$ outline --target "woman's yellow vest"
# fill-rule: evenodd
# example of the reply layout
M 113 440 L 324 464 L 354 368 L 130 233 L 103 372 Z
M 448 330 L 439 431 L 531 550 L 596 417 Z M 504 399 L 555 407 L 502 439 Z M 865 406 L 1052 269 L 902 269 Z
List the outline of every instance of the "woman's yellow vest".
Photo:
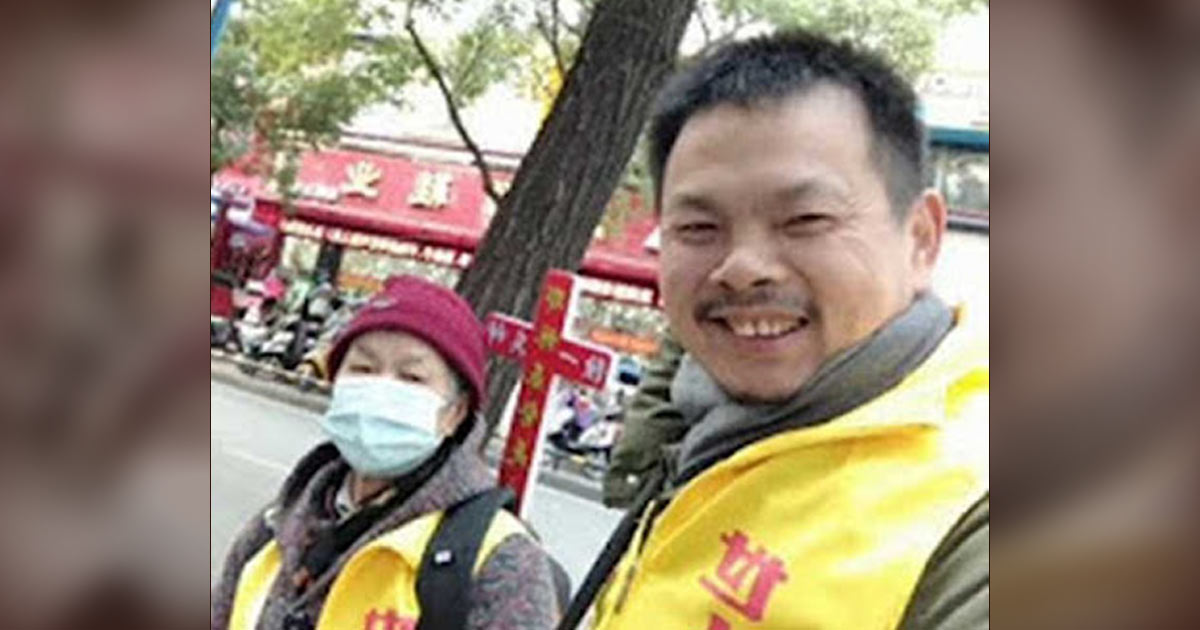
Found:
M 317 623 L 316 630 L 413 630 L 419 617 L 420 609 L 416 593 L 417 574 L 425 551 L 444 514 L 436 511 L 409 522 L 369 543 L 352 556 L 334 580 Z M 271 541 L 245 564 L 240 574 L 229 624 L 229 630 L 253 630 L 281 565 L 281 551 L 276 541 Z M 496 513 L 482 543 L 472 572 L 477 573 L 497 546 L 510 535 L 528 533 L 520 521 L 504 509 Z
M 602 629 L 711 630 L 741 629 L 890 630 L 898 625 L 926 562 L 955 522 L 988 491 L 988 350 L 985 330 L 978 336 L 958 326 L 924 364 L 886 394 L 826 424 L 782 433 L 744 448 L 685 484 L 647 530 L 646 517 L 596 603 L 593 627 Z

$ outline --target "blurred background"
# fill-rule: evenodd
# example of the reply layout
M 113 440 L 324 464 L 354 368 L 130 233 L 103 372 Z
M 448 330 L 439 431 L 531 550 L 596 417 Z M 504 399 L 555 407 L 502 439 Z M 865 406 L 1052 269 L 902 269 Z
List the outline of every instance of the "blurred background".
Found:
M 506 210 L 502 194 L 559 95 L 596 3 L 522 3 L 448 2 L 406 15 L 404 3 L 366 2 L 366 24 L 345 17 L 343 1 L 209 3 L 209 55 L 205 57 L 199 2 L 23 3 L 8 10 L 0 28 L 0 448 L 0 628 L 201 627 L 212 571 L 244 510 L 272 492 L 270 458 L 288 455 L 237 452 L 248 428 L 304 423 L 320 393 L 319 365 L 310 365 L 312 391 L 300 392 L 306 372 L 248 355 L 244 338 L 213 340 L 285 286 L 275 303 L 313 304 L 308 293 L 326 280 L 350 308 L 386 272 L 414 269 L 455 284 L 472 258 L 486 255 L 485 225 Z M 955 211 L 938 288 L 988 316 L 995 335 L 996 616 L 1002 626 L 1029 628 L 1200 628 L 1197 528 L 1200 463 L 1200 12 L 1191 1 L 1089 2 L 1010 0 L 992 11 L 987 2 L 765 2 L 697 4 L 679 45 L 684 57 L 718 41 L 792 23 L 816 24 L 876 42 L 904 66 L 921 90 L 935 148 L 930 183 L 943 187 Z M 659 327 L 645 275 L 653 263 L 653 226 L 645 222 L 635 141 L 579 239 L 579 263 L 592 282 L 579 334 L 624 354 L 629 382 Z M 377 225 L 346 220 L 387 201 L 420 218 Z M 621 389 L 604 398 L 562 404 L 601 420 Z M 998 187 L 990 187 L 991 127 L 1000 129 Z M 210 316 L 210 364 L 204 364 L 199 332 L 206 299 Z M 1002 206 L 997 248 L 991 245 L 990 196 Z M 485 191 L 479 163 L 490 165 L 496 201 Z M 210 131 L 208 173 L 201 166 L 204 127 Z M 309 438 L 290 434 L 278 441 L 283 452 Z M 885 39 L 849 28 L 890 26 Z M 207 237 L 199 207 L 205 197 L 209 206 Z M 428 57 L 414 47 L 413 29 L 427 46 Z
M 205 226 L 193 209 L 208 189 L 202 168 L 207 89 L 202 7 L 192 2 L 45 3 L 7 7 L 0 28 L 0 185 L 4 191 L 0 224 L 0 463 L 0 556 L 0 626 L 11 628 L 59 628 L 87 626 L 164 627 L 203 619 L 207 589 L 206 574 L 208 389 L 202 344 L 196 336 L 205 302 Z
M 993 13 L 993 124 L 998 134 L 996 203 L 1004 209 L 997 227 L 992 270 L 992 336 L 997 380 L 992 408 L 995 515 L 993 609 L 998 625 L 1029 628 L 1198 628 L 1197 524 L 1200 474 L 1200 328 L 1198 324 L 1200 183 L 1200 5 L 1194 2 L 1007 2 Z

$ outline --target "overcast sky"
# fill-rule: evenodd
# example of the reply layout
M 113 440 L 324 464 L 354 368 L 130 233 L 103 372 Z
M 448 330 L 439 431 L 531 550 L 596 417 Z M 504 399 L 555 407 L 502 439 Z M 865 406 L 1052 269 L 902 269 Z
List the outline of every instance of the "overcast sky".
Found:
M 526 99 L 509 86 L 501 85 L 491 90 L 464 114 L 466 125 L 477 141 L 486 148 L 523 153 L 532 141 L 540 123 L 541 105 Z M 390 106 L 369 107 L 353 122 L 352 129 L 394 136 L 416 136 L 435 137 L 457 142 L 458 136 L 450 122 L 439 92 L 431 86 L 417 86 L 407 91 L 408 108 L 400 110 Z M 989 13 L 986 8 L 975 14 L 955 18 L 941 34 L 935 54 L 934 71 L 953 76 L 968 77 L 975 83 L 982 82 L 986 86 L 988 71 Z M 930 122 L 959 126 L 958 121 L 977 120 L 981 115 L 975 112 L 986 111 L 987 90 L 974 89 L 972 99 L 980 102 L 967 104 L 970 114 L 958 114 L 959 104 L 933 103 L 927 111 L 935 117 L 944 116 L 947 120 Z M 461 15 L 458 20 L 465 27 L 471 19 Z M 466 5 L 479 4 L 485 0 L 469 0 Z

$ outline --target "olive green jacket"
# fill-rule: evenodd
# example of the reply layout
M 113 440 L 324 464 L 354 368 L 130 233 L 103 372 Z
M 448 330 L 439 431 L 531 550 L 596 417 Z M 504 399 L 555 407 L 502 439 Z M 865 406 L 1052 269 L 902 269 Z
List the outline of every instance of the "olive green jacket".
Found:
M 664 337 L 659 354 L 649 363 L 637 391 L 627 404 L 623 433 L 613 452 L 603 483 L 603 498 L 605 506 L 627 508 L 636 496 L 645 475 L 657 466 L 661 458 L 661 446 L 681 441 L 689 426 L 670 402 L 670 390 L 672 381 L 684 354 L 683 348 L 672 338 Z

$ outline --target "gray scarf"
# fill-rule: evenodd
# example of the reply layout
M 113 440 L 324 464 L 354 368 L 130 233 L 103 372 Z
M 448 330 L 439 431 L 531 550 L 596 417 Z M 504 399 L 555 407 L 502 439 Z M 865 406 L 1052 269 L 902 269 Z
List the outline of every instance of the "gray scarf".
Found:
M 742 404 L 728 396 L 702 366 L 689 355 L 685 356 L 671 386 L 671 400 L 691 426 L 680 445 L 672 482 L 676 487 L 745 446 L 784 431 L 812 426 L 828 421 L 870 401 L 893 387 L 925 361 L 953 326 L 952 311 L 933 294 L 922 294 L 904 311 L 863 341 L 829 359 L 790 400 L 772 404 Z

